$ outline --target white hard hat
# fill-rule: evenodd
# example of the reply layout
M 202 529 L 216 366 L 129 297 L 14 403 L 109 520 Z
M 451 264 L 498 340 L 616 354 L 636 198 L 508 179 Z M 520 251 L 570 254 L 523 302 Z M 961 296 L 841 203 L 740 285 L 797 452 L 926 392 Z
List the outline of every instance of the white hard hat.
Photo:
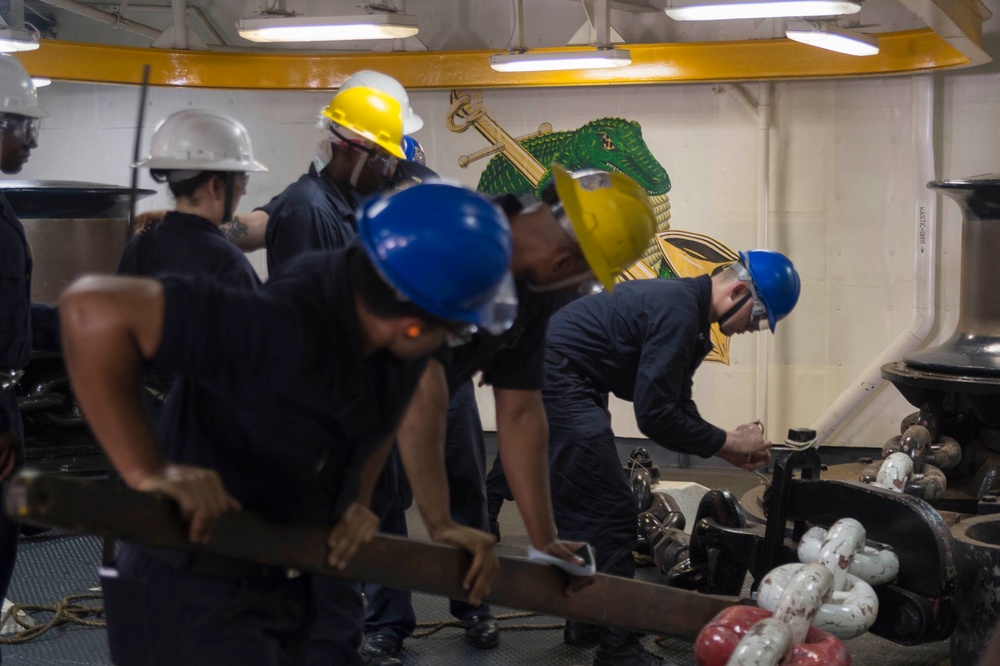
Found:
M 33 81 L 19 61 L 14 56 L 0 55 L 0 112 L 20 115 L 33 118 L 43 118 L 48 116 L 47 112 L 39 106 L 36 90 Z
M 250 137 L 242 124 L 226 116 L 199 109 L 188 109 L 173 114 L 160 123 L 152 137 L 150 155 L 132 166 L 152 169 L 214 171 L 257 172 L 268 171 L 265 166 L 253 158 Z
M 383 73 L 371 70 L 361 70 L 350 76 L 341 86 L 339 90 L 341 91 L 360 86 L 379 90 L 393 97 L 400 105 L 402 109 L 404 134 L 411 134 L 423 128 L 423 120 L 414 112 L 409 103 L 408 95 L 402 85 L 394 78 Z

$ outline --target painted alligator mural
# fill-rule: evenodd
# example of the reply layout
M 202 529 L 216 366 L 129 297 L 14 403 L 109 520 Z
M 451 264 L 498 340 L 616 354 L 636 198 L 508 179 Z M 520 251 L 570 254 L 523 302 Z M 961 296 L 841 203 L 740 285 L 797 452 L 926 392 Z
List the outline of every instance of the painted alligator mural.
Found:
M 542 180 L 534 185 L 503 155 L 493 156 L 480 177 L 477 189 L 488 194 L 512 193 L 519 196 L 531 192 L 537 197 L 551 178 L 551 163 L 559 163 L 571 170 L 594 168 L 621 172 L 635 180 L 651 196 L 664 195 L 670 190 L 671 184 L 667 172 L 652 154 L 642 137 L 641 128 L 638 122 L 617 118 L 605 118 L 591 121 L 576 130 L 553 132 L 524 140 L 521 145 L 546 169 Z
M 542 122 L 537 133 L 515 138 L 486 114 L 481 91 L 453 90 L 446 125 L 457 134 L 474 127 L 490 144 L 487 148 L 459 158 L 458 163 L 463 169 L 477 159 L 491 158 L 479 178 L 478 191 L 489 194 L 511 193 L 519 197 L 530 193 L 537 198 L 552 177 L 551 163 L 559 163 L 572 170 L 595 168 L 624 173 L 641 185 L 650 197 L 657 219 L 657 232 L 641 258 L 621 276 L 618 280 L 684 277 L 713 273 L 737 259 L 736 253 L 708 236 L 670 229 L 670 208 L 668 195 L 671 185 L 667 172 L 653 155 L 643 138 L 640 123 L 626 119 L 608 117 L 590 121 L 575 130 L 554 132 L 550 124 Z M 729 364 L 729 339 L 714 324 L 711 330 L 713 349 L 705 360 Z

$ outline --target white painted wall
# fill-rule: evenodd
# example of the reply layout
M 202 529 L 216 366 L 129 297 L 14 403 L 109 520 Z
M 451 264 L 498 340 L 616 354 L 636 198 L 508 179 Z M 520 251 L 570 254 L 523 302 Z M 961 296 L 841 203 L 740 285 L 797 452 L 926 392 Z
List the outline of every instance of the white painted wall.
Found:
M 775 85 L 771 164 L 772 246 L 792 256 L 804 280 L 801 304 L 770 341 L 770 414 L 754 414 L 755 343 L 746 336 L 732 341 L 730 367 L 705 363 L 697 375 L 695 397 L 704 416 L 725 429 L 761 416 L 776 439 L 789 427 L 807 426 L 910 320 L 912 299 L 913 199 L 921 184 L 915 181 L 911 140 L 911 85 L 909 77 L 858 80 L 781 82 Z M 483 91 L 488 114 L 514 136 L 535 131 L 541 122 L 551 122 L 556 131 L 574 129 L 592 119 L 615 115 L 640 122 L 648 145 L 673 179 L 671 226 L 711 235 L 735 250 L 755 245 L 756 178 L 755 125 L 727 87 L 709 84 Z M 129 184 L 138 92 L 136 88 L 58 83 L 40 91 L 41 100 L 52 116 L 44 122 L 39 147 L 19 177 Z M 228 112 L 249 127 L 257 155 L 272 171 L 252 176 L 246 204 L 263 203 L 306 169 L 316 141 L 315 116 L 331 93 L 260 92 L 151 89 L 146 113 L 145 146 L 158 119 L 190 105 Z M 1000 73 L 974 71 L 937 75 L 939 178 L 957 178 L 1000 170 Z M 442 174 L 474 187 L 485 160 L 460 170 L 456 160 L 487 145 L 475 131 L 453 134 L 443 123 L 449 104 L 449 91 L 417 91 L 410 100 L 428 124 L 417 136 L 427 151 L 430 166 Z M 961 218 L 954 203 L 945 199 L 940 207 L 938 322 L 931 334 L 938 342 L 953 332 L 957 318 Z M 911 409 L 890 386 L 830 440 L 831 445 L 881 446 Z M 618 403 L 612 407 L 619 436 L 639 436 L 629 405 Z M 169 206 L 167 196 L 161 194 L 140 203 L 140 210 Z M 493 426 L 492 404 L 482 400 L 484 423 Z M 159 190 L 144 172 L 140 184 Z M 252 261 L 263 272 L 263 257 L 258 252 Z

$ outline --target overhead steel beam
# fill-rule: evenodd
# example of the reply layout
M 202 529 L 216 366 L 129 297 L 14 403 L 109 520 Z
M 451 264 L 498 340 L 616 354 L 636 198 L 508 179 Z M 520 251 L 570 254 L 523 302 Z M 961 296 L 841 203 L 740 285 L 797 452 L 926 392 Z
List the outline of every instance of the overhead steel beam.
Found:
M 261 90 L 330 90 L 339 87 L 348 76 L 361 69 L 376 69 L 396 78 L 407 90 L 504 87 L 622 85 L 870 76 L 929 72 L 975 64 L 929 28 L 880 34 L 880 54 L 859 59 L 783 39 L 699 43 L 629 44 L 633 64 L 622 68 L 552 72 L 503 73 L 492 70 L 488 59 L 495 51 L 470 51 L 343 54 L 229 53 L 104 46 L 42 39 L 40 49 L 16 55 L 31 75 L 61 80 L 101 83 L 138 84 L 143 62 L 152 65 L 151 85 Z M 537 48 L 532 51 L 568 50 L 565 46 L 558 49 Z
M 186 537 L 187 530 L 174 503 L 164 497 L 118 487 L 108 483 L 82 480 L 65 476 L 22 473 L 8 488 L 6 512 L 24 522 L 120 539 L 145 545 L 190 551 L 315 572 L 460 599 L 466 596 L 461 584 L 470 562 L 467 553 L 456 548 L 381 534 L 362 548 L 342 572 L 326 565 L 327 528 L 271 524 L 247 512 L 227 512 L 213 530 L 210 544 L 195 546 Z M 558 569 L 519 558 L 501 557 L 500 573 L 486 599 L 491 603 L 628 629 L 692 639 L 720 611 L 739 602 L 737 598 L 708 595 L 598 573 L 593 584 L 570 597 L 564 596 L 565 575 Z

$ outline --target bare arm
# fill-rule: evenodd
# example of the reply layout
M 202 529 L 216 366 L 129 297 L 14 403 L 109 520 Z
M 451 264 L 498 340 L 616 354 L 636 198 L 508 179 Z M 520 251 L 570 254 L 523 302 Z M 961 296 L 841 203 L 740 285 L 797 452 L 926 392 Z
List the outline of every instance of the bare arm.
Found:
M 154 280 L 116 277 L 88 277 L 74 282 L 60 298 L 60 312 L 65 362 L 78 402 L 92 430 L 114 466 L 130 487 L 149 492 L 162 492 L 176 500 L 191 524 L 192 541 L 206 541 L 212 525 L 222 511 L 239 506 L 224 490 L 215 471 L 168 463 L 161 453 L 145 406 L 141 380 L 141 362 L 154 355 L 161 342 L 165 306 L 162 285 Z
M 265 233 L 269 216 L 264 211 L 255 210 L 248 213 L 234 216 L 232 221 L 222 225 L 221 229 L 226 238 L 244 252 L 249 252 L 265 248 Z
M 61 297 L 59 305 L 66 365 L 79 403 L 94 433 L 105 449 L 112 463 L 130 487 L 138 487 L 144 479 L 164 468 L 166 461 L 160 453 L 144 410 L 140 371 L 143 359 L 151 357 L 159 346 L 164 312 L 163 292 L 159 282 L 144 279 L 90 277 L 74 282 Z
M 395 441 L 395 433 L 385 440 L 376 452 L 368 458 L 362 469 L 358 498 L 346 509 L 338 522 L 332 529 L 328 538 L 328 564 L 341 569 L 345 568 L 361 546 L 370 542 L 378 531 L 379 519 L 370 509 L 372 493 L 378 478 Z
M 400 453 L 419 511 L 432 539 L 437 541 L 440 533 L 454 525 L 450 515 L 449 504 L 450 499 L 445 465 L 444 444 L 446 431 L 449 394 L 443 366 L 437 361 L 431 358 L 403 418 L 399 432 Z
M 553 514 L 549 477 L 548 442 L 548 424 L 540 391 L 494 389 L 496 408 L 498 445 L 506 476 L 532 544 L 536 549 L 579 565 L 583 564 L 583 559 L 573 553 L 584 544 L 559 540 Z M 592 583 L 592 579 L 571 579 L 565 591 L 569 594 Z
M 557 532 L 553 516 L 548 469 L 548 423 L 539 391 L 494 389 L 496 408 L 498 445 L 506 476 L 524 521 L 529 538 L 535 547 L 541 549 L 555 540 Z
M 463 581 L 463 588 L 469 592 L 468 601 L 475 605 L 479 604 L 483 595 L 488 594 L 499 569 L 499 561 L 496 555 L 494 537 L 485 532 L 456 524 L 450 516 L 448 484 L 446 473 L 444 450 L 449 394 L 444 369 L 438 361 L 431 359 L 402 421 L 398 438 L 401 456 L 419 510 L 431 537 L 435 542 L 451 544 L 463 548 L 473 556 L 472 564 Z

